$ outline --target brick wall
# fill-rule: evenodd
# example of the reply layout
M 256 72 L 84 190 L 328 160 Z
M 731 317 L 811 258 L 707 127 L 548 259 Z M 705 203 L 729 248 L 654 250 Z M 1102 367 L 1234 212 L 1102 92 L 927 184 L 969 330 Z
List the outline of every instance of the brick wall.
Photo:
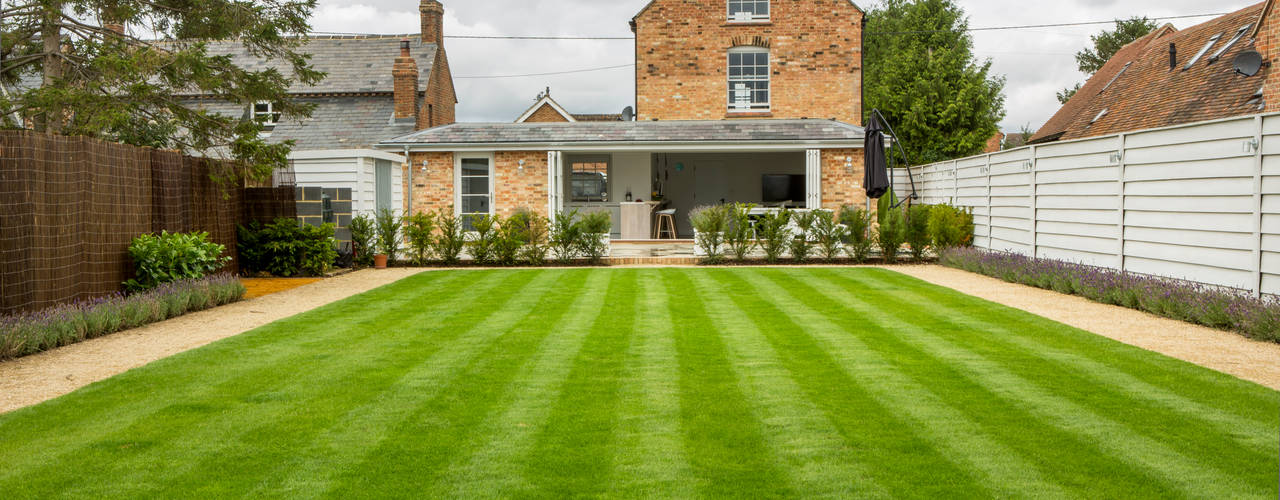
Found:
M 425 129 L 455 123 L 456 119 L 455 110 L 457 100 L 447 56 L 442 44 L 437 51 L 436 58 L 419 114 L 418 129 Z
M 411 163 L 403 172 L 402 178 L 405 185 L 405 192 L 413 195 L 404 197 L 405 208 L 415 214 L 435 212 L 441 209 L 452 210 L 454 203 L 454 161 L 452 153 L 410 153 Z M 407 168 L 414 168 L 412 186 L 409 185 L 410 175 Z M 428 162 L 426 171 L 421 171 L 423 159 Z M 409 207 L 411 197 L 413 206 Z
M 725 0 L 658 0 L 635 19 L 637 111 L 639 120 L 716 120 L 728 117 L 831 118 L 850 124 L 861 124 L 862 13 L 847 0 L 773 0 L 771 7 L 771 22 L 748 24 L 728 23 Z M 767 114 L 728 113 L 727 50 L 737 45 L 768 45 L 771 59 L 771 111 Z
M 569 121 L 549 104 L 545 103 L 540 107 L 524 122 L 535 123 L 562 122 L 567 122 Z
M 864 174 L 864 164 L 863 149 L 828 149 L 821 152 L 821 184 L 822 208 L 836 210 L 847 203 L 856 206 L 863 206 L 866 200 L 865 188 L 861 184 Z M 852 157 L 852 169 L 846 168 L 846 159 Z
M 512 215 L 516 210 L 523 208 L 529 209 L 535 213 L 546 215 L 548 199 L 548 153 L 536 151 L 532 152 L 496 152 L 495 157 L 494 186 L 494 212 L 504 217 Z M 526 161 L 523 170 L 519 170 L 519 160 Z

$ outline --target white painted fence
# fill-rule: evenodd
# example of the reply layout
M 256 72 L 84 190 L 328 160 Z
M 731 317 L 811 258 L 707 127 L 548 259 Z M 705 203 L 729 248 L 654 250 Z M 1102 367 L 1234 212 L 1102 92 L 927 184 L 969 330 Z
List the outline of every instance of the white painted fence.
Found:
M 946 203 L 972 208 L 975 215 L 975 246 L 1072 261 L 1154 275 L 1172 277 L 1272 294 L 1280 294 L 1280 114 L 1251 116 L 1028 147 L 912 168 L 920 201 L 931 204 Z M 895 189 L 902 197 L 912 191 L 907 177 L 901 170 L 895 174 Z

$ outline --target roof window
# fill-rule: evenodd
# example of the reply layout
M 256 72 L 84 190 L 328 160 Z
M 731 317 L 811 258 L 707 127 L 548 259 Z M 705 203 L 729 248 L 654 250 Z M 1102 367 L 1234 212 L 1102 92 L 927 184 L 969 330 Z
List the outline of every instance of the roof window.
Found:
M 1126 64 L 1099 92 L 1099 94 L 1106 91 L 1109 87 L 1123 75 L 1132 64 L 1132 60 Z
M 1238 31 L 1230 41 L 1216 52 L 1209 58 L 1208 63 L 1211 64 L 1219 59 L 1242 38 L 1245 34 L 1252 26 L 1251 23 L 1240 28 Z
M 1095 123 L 1107 115 L 1110 109 L 1104 109 L 1096 115 L 1090 122 L 1089 125 L 1091 125 Z
M 1210 38 L 1206 44 L 1187 64 L 1184 68 L 1184 71 L 1188 70 L 1192 67 L 1215 45 L 1217 41 L 1221 39 L 1222 35 L 1221 33 Z

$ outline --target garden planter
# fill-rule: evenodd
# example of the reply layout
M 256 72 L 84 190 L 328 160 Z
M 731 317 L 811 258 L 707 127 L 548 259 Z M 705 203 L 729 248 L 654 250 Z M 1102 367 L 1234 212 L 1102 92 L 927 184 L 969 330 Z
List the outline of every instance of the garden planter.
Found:
M 378 254 L 374 256 L 374 267 L 377 269 L 386 269 L 388 261 L 388 256 L 384 254 Z

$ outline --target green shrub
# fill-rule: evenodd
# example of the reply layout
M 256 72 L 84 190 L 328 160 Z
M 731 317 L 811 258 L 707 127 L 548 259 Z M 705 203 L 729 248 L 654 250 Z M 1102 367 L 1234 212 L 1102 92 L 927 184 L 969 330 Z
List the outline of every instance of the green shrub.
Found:
M 437 235 L 432 243 L 432 253 L 446 264 L 451 265 L 458 263 L 460 255 L 466 244 L 462 221 L 454 215 L 451 209 L 440 209 L 434 217 L 438 231 Z
M 691 225 L 696 231 L 696 243 L 702 250 L 705 255 L 704 262 L 712 264 L 719 263 L 723 258 L 722 249 L 726 231 L 729 225 L 730 209 L 728 205 L 699 206 L 692 210 L 689 217 Z
M 541 266 L 545 264 L 549 248 L 548 244 L 549 222 L 547 218 L 530 212 L 527 227 L 523 236 L 524 246 L 520 248 L 520 260 L 526 264 L 533 266 Z
M 486 214 L 470 216 L 472 231 L 472 239 L 468 244 L 468 250 L 474 262 L 478 264 L 488 264 L 492 261 L 499 236 L 496 218 Z
M 249 272 L 263 272 L 282 277 L 307 276 L 322 276 L 337 257 L 336 243 L 333 224 L 325 224 L 319 227 L 303 224 L 292 218 L 280 218 L 265 226 L 254 220 L 248 227 L 238 227 L 239 239 L 238 246 L 240 253 L 242 269 Z
M 970 246 L 973 242 L 975 225 L 972 211 L 944 204 L 933 206 L 928 227 L 928 231 L 934 247 L 939 250 L 943 249 Z
M 889 209 L 886 213 L 878 215 L 881 221 L 878 227 L 876 237 L 877 243 L 881 250 L 884 262 L 888 264 L 896 263 L 899 250 L 905 239 L 905 223 L 903 211 L 899 209 Z
M 770 263 L 776 263 L 785 251 L 791 239 L 791 233 L 787 226 L 793 213 L 785 208 L 779 211 L 766 213 L 756 221 L 756 232 L 760 247 L 764 253 L 766 261 Z
M 433 235 L 435 228 L 434 218 L 422 212 L 405 217 L 404 233 L 408 244 L 408 248 L 411 253 L 410 257 L 413 264 L 418 266 L 427 265 L 431 255 Z
M 840 208 L 839 217 L 840 223 L 846 227 L 844 234 L 846 246 L 846 250 L 855 263 L 861 264 L 867 261 L 871 249 L 874 245 L 874 241 L 870 232 L 872 216 L 867 210 L 849 205 L 845 205 Z
M 877 224 L 883 224 L 885 214 L 889 213 L 890 210 L 896 208 L 899 201 L 894 190 L 890 187 L 884 195 L 877 200 L 876 220 Z
M 388 264 L 398 261 L 398 252 L 401 245 L 400 232 L 402 219 L 389 209 L 379 209 L 375 215 L 376 241 L 379 253 L 387 256 Z
M 815 216 L 812 232 L 823 258 L 829 261 L 833 261 L 840 257 L 844 249 L 844 243 L 847 238 L 848 228 L 837 221 L 833 212 L 826 210 L 819 210 L 814 212 Z
M 557 260 L 563 265 L 571 263 L 577 256 L 580 249 L 579 243 L 582 226 L 574 221 L 578 214 L 577 210 L 561 211 L 551 222 L 550 241 L 551 248 Z
M 931 240 L 929 228 L 930 220 L 931 206 L 920 204 L 909 206 L 906 215 L 904 239 L 909 246 L 913 261 L 919 262 L 923 260 L 925 251 Z
M 351 233 L 353 254 L 356 263 L 361 266 L 372 266 L 374 262 L 376 230 L 373 219 L 366 214 L 360 214 L 352 218 L 348 228 Z
M 814 244 L 811 232 L 817 220 L 817 214 L 815 211 L 808 210 L 804 211 L 798 211 L 794 213 L 792 219 L 795 224 L 796 228 L 795 232 L 789 242 L 789 248 L 792 257 L 795 262 L 800 263 L 807 261 L 810 257 L 814 248 Z
M 526 243 L 526 237 L 529 227 L 532 214 L 522 210 L 515 213 L 501 222 L 495 241 L 494 251 L 497 262 L 505 266 L 513 266 L 518 262 L 521 249 Z
M 136 292 L 153 288 L 161 284 L 182 280 L 196 279 L 206 276 L 227 264 L 232 258 L 224 255 L 225 246 L 208 241 L 208 233 L 203 232 L 183 233 L 173 233 L 163 232 L 159 235 L 142 235 L 133 239 L 128 251 L 135 265 L 136 277 L 123 283 L 127 290 Z
M 580 226 L 578 233 L 579 239 L 577 243 L 581 255 L 585 257 L 593 264 L 599 265 L 609 249 L 607 238 L 611 231 L 612 224 L 610 212 L 604 211 L 586 212 L 576 224 Z
M 756 245 L 755 232 L 750 216 L 751 211 L 755 205 L 738 203 L 729 206 L 727 210 L 728 222 L 724 238 L 725 245 L 736 260 L 742 261 L 747 258 Z

